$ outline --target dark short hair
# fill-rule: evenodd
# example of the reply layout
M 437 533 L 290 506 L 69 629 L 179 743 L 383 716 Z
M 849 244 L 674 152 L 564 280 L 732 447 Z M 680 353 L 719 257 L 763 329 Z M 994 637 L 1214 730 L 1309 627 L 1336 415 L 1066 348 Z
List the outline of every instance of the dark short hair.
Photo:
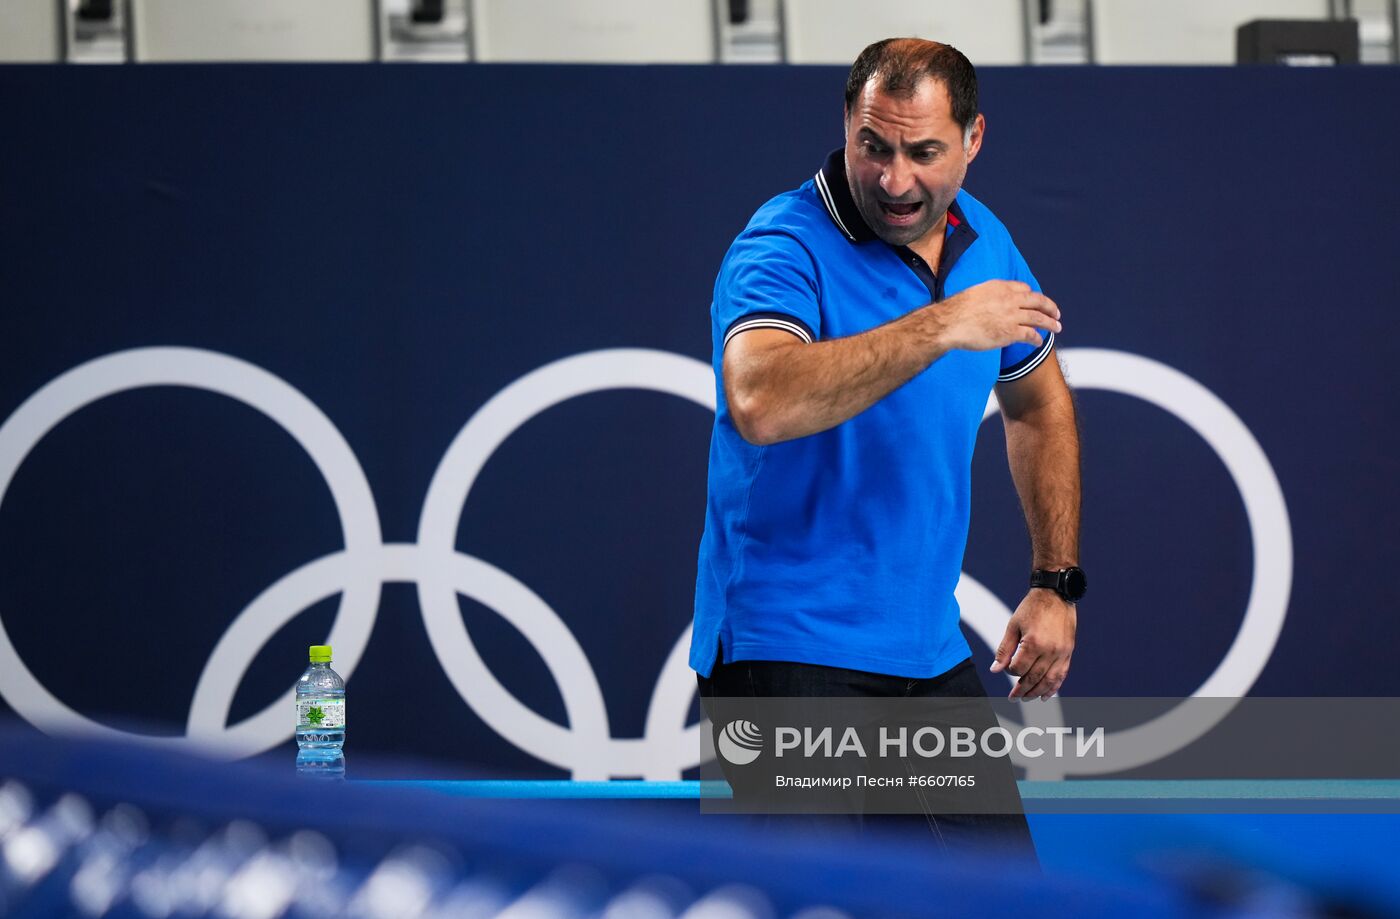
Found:
M 905 38 L 888 38 L 871 44 L 862 51 L 851 68 L 845 88 L 845 106 L 848 113 L 867 83 L 873 79 L 878 80 L 878 88 L 886 93 L 907 98 L 913 95 L 924 78 L 940 80 L 949 93 L 953 120 L 965 130 L 974 122 L 978 112 L 978 89 L 975 69 L 966 56 L 950 45 L 925 40 Z

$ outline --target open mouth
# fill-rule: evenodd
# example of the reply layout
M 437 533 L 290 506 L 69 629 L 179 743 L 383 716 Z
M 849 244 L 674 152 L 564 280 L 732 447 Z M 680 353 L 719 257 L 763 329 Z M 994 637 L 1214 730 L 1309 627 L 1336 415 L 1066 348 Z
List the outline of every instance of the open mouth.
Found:
M 895 203 L 880 201 L 879 204 L 882 214 L 888 221 L 896 223 L 907 223 L 915 219 L 923 206 L 923 202 Z

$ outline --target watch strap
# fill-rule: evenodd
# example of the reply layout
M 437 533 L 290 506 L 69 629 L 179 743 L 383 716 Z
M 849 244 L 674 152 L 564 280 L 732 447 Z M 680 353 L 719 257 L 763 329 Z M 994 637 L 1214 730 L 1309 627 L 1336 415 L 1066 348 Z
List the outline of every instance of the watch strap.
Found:
M 1058 570 L 1034 569 L 1029 581 L 1032 588 L 1042 588 L 1054 590 L 1062 599 L 1073 604 L 1082 598 L 1086 592 L 1087 585 L 1083 570 L 1077 567 L 1071 567 Z

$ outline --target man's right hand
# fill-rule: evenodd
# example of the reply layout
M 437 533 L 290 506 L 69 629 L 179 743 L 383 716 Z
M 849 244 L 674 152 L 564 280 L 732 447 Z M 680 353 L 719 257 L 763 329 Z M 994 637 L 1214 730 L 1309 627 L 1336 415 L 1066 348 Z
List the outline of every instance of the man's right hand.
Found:
M 976 285 L 942 302 L 928 305 L 929 318 L 940 325 L 940 338 L 949 349 L 980 351 L 1002 348 L 1017 342 L 1038 346 L 1043 340 L 1037 329 L 1058 333 L 1061 329 L 1059 309 L 1055 303 L 1023 282 L 994 280 Z

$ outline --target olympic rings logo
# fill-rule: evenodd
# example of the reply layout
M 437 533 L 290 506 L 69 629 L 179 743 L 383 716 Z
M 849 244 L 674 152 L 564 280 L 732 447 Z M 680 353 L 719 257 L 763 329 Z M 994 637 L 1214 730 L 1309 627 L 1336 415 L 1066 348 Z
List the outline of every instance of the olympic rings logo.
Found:
M 504 388 L 474 414 L 454 439 L 432 477 L 422 509 L 416 543 L 384 543 L 368 479 L 341 433 L 316 405 L 285 381 L 248 362 L 215 351 L 161 346 L 116 352 L 73 368 L 36 391 L 0 427 L 0 504 L 24 458 L 50 430 L 74 412 L 108 395 L 148 386 L 185 386 L 222 394 L 251 406 L 282 426 L 308 453 L 330 488 L 342 529 L 344 549 L 306 563 L 268 587 L 239 614 L 217 644 L 198 679 L 184 737 L 162 738 L 129 734 L 88 719 L 53 696 L 23 664 L 0 619 L 0 694 L 18 714 L 41 729 L 135 739 L 157 745 L 197 745 L 234 759 L 259 754 L 290 738 L 293 690 L 237 725 L 227 724 L 234 693 L 257 653 L 269 638 L 304 609 L 337 593 L 342 597 L 327 642 L 335 646 L 340 670 L 348 679 L 366 649 L 384 583 L 413 582 L 433 652 L 460 696 L 493 730 L 520 749 L 583 780 L 638 776 L 654 780 L 676 779 L 703 759 L 700 725 L 686 725 L 696 686 L 687 662 L 690 629 L 678 636 L 658 674 L 641 738 L 614 738 L 595 671 L 569 627 L 538 595 L 503 570 L 455 548 L 455 533 L 473 484 L 493 452 L 534 415 L 577 396 L 613 389 L 644 389 L 675 395 L 714 411 L 714 381 L 710 366 L 690 357 L 649 349 L 611 349 L 578 354 L 541 367 Z M 1194 695 L 1243 696 L 1257 679 L 1281 631 L 1291 583 L 1293 548 L 1285 503 L 1273 470 L 1253 436 L 1223 402 L 1186 375 L 1141 356 L 1094 349 L 1067 349 L 1062 355 L 1078 386 L 1126 393 L 1157 404 L 1190 425 L 1221 456 L 1242 494 L 1254 543 L 1255 570 L 1245 618 L 1227 656 Z M 459 593 L 493 610 L 521 632 L 543 659 L 565 702 L 567 727 L 537 714 L 502 686 L 475 648 L 456 603 Z M 1088 768 L 1110 773 L 1155 760 L 1185 746 L 1213 726 L 1225 709 L 1203 724 L 1180 706 L 1148 723 L 1113 733 L 1107 747 L 1116 754 Z M 966 621 L 989 646 L 997 643 L 1011 612 L 987 589 L 965 574 L 956 591 Z M 1031 723 L 1051 727 L 1062 717 L 1056 699 L 1024 708 Z M 1031 779 L 1061 778 L 1032 760 L 1021 762 Z M 990 398 L 983 420 L 997 411 Z

